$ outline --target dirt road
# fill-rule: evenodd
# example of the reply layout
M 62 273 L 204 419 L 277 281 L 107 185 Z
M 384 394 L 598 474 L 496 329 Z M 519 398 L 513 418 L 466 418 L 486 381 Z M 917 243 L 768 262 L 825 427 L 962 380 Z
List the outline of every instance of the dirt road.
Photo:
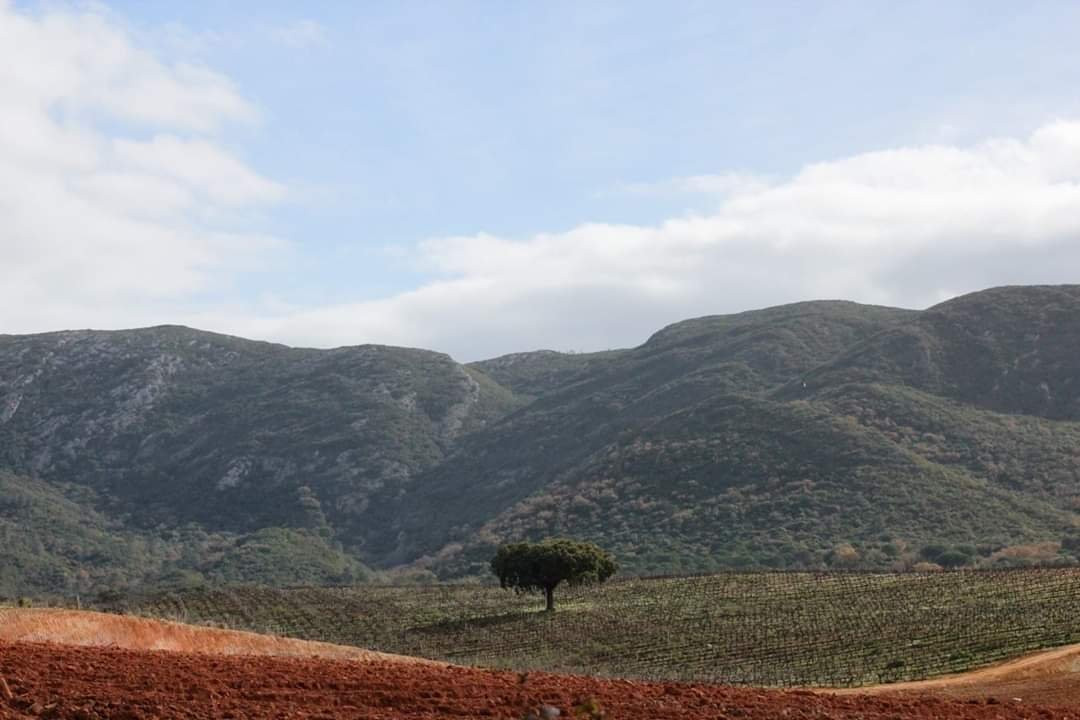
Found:
M 1015 704 L 1018 698 L 1021 702 L 1071 706 L 1080 708 L 1080 645 L 1071 645 L 1029 655 L 975 671 L 927 680 L 876 686 L 851 690 L 838 690 L 837 694 L 868 693 L 881 696 L 929 696 L 958 699 L 994 697 L 999 700 Z

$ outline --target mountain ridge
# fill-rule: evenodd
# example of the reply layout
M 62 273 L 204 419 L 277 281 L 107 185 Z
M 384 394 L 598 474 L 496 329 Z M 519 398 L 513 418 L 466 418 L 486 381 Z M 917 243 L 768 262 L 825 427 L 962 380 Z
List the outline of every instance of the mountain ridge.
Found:
M 672 323 L 634 348 L 589 353 L 523 352 L 462 365 L 443 353 L 381 345 L 301 349 L 169 325 L 126 331 L 62 331 L 37 335 L 0 335 L 0 467 L 9 488 L 24 488 L 40 511 L 52 504 L 69 519 L 85 508 L 86 527 L 64 520 L 46 574 L 25 572 L 23 586 L 36 590 L 178 581 L 349 581 L 393 566 L 447 578 L 482 574 L 492 547 L 507 540 L 566 533 L 609 545 L 632 573 L 756 567 L 823 568 L 839 562 L 872 570 L 921 560 L 922 547 L 943 543 L 965 548 L 971 563 L 1005 562 L 1005 548 L 1043 544 L 1039 561 L 1069 560 L 1080 495 L 1080 285 L 991 288 L 918 311 L 840 301 L 811 301 Z M 206 558 L 176 559 L 184 532 L 196 538 Z M 140 565 L 123 547 L 157 547 L 154 562 Z M 72 548 L 96 544 L 116 550 L 88 555 Z M 9 572 L 0 590 L 14 591 L 20 580 Z M 300 578 L 305 562 L 317 570 Z

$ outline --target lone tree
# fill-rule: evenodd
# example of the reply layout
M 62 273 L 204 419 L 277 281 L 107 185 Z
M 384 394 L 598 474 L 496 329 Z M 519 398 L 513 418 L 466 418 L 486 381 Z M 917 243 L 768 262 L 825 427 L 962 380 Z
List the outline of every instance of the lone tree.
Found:
M 500 547 L 491 562 L 491 569 L 499 579 L 501 587 L 512 589 L 519 593 L 544 591 L 547 611 L 554 611 L 554 589 L 563 582 L 571 586 L 604 582 L 616 572 L 617 564 L 609 553 L 593 544 L 558 538 L 535 543 L 521 542 L 508 544 Z

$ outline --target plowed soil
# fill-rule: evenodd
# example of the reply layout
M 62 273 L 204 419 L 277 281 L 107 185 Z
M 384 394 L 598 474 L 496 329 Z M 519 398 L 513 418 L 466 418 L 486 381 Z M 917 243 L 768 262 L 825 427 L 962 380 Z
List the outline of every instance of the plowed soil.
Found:
M 1023 703 L 965 702 L 926 698 L 848 696 L 610 680 L 532 673 L 499 672 L 440 665 L 373 660 L 362 662 L 316 658 L 227 656 L 22 643 L 0 643 L 0 718 L 48 717 L 74 720 L 174 718 L 521 718 L 547 704 L 560 710 L 562 718 L 573 717 L 573 706 L 590 698 L 599 703 L 608 719 L 651 718 L 831 719 L 956 718 L 1080 718 L 1080 712 L 1064 708 L 1043 709 Z
M 345 647 L 136 618 L 73 611 L 0 609 L 0 719 L 36 717 L 86 719 L 187 718 L 524 718 L 547 705 L 560 710 L 560 718 L 574 717 L 574 707 L 590 699 L 596 701 L 608 720 L 627 718 L 813 718 L 820 720 L 835 718 L 1080 718 L 1080 647 L 1061 648 L 960 676 L 849 692 L 778 691 L 680 684 L 635 682 L 538 673 L 500 672 L 458 667 Z

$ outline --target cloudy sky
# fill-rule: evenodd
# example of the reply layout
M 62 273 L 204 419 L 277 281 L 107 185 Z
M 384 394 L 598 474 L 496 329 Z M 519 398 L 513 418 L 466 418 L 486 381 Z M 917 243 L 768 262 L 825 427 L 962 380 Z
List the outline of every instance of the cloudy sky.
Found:
M 1080 4 L 1073 2 L 627 2 L 185 2 L 145 0 L 100 4 L 0 0 L 0 334 L 177 323 L 261 339 L 323 347 L 371 342 L 427 347 L 467 360 L 527 349 L 588 350 L 637 345 L 664 324 L 690 317 L 824 297 L 922 308 L 957 294 L 1000 284 L 1080 282 Z

